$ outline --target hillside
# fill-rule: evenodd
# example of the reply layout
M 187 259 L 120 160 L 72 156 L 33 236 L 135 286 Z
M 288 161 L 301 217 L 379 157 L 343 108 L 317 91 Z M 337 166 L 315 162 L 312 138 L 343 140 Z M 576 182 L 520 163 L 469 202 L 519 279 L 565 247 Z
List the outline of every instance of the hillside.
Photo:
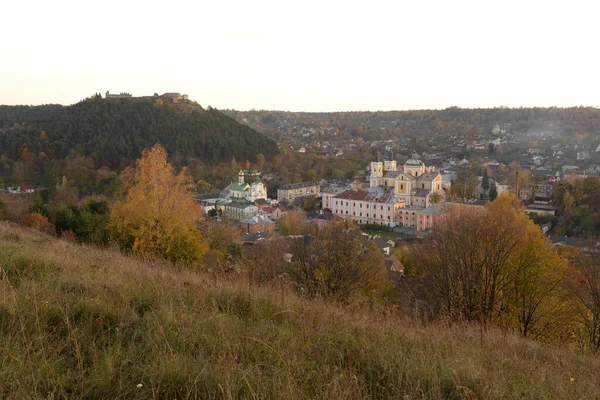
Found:
M 437 322 L 424 326 L 398 315 L 396 311 L 366 304 L 342 307 L 330 302 L 301 299 L 282 283 L 277 287 L 252 285 L 240 275 L 229 277 L 180 269 L 160 262 L 151 264 L 112 251 L 74 245 L 29 230 L 0 223 L 0 368 L 0 398 L 330 398 L 558 398 L 600 398 L 600 359 L 563 348 L 546 346 L 495 330 L 481 335 L 479 329 L 469 326 L 448 326 Z
M 441 135 L 453 135 L 466 136 L 490 132 L 497 123 L 501 129 L 515 134 L 538 133 L 561 135 L 581 140 L 591 135 L 595 136 L 600 133 L 600 109 L 592 107 L 550 108 L 509 108 L 467 109 L 455 107 L 450 107 L 443 110 L 415 110 L 399 111 L 310 113 L 261 110 L 244 111 L 226 110 L 226 113 L 256 129 L 273 136 L 292 136 L 310 133 L 311 140 L 318 138 L 327 138 L 331 140 L 334 135 L 340 140 L 361 138 L 366 141 L 406 137 L 417 137 Z
M 182 159 L 195 158 L 208 163 L 214 163 L 235 157 L 239 160 L 254 160 L 260 152 L 268 157 L 277 154 L 277 144 L 269 138 L 214 109 L 205 110 L 195 103 L 175 104 L 167 99 L 160 99 L 151 97 L 126 99 L 103 99 L 97 95 L 71 106 L 48 105 L 35 107 L 23 106 L 0 106 L 0 152 L 14 160 L 20 159 L 25 151 L 38 155 L 43 152 L 46 157 L 63 159 L 74 150 L 83 156 L 91 156 L 97 168 L 106 166 L 117 169 L 125 163 L 129 163 L 139 157 L 142 149 L 161 143 L 169 153 Z

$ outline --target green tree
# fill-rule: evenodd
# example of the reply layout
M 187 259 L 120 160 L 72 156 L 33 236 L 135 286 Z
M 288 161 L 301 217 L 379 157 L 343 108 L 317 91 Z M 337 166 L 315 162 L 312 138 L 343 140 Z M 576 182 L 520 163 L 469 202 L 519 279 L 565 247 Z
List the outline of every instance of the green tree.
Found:
M 498 194 L 496 185 L 495 181 L 492 181 L 489 191 L 490 201 L 494 201 L 497 198 Z
M 489 178 L 487 168 L 484 168 L 484 170 L 482 178 L 482 189 L 486 192 L 488 192 L 490 187 L 489 182 Z
M 206 193 L 210 193 L 212 187 L 209 183 L 204 180 L 201 179 L 196 182 L 196 188 L 197 192 L 201 194 Z

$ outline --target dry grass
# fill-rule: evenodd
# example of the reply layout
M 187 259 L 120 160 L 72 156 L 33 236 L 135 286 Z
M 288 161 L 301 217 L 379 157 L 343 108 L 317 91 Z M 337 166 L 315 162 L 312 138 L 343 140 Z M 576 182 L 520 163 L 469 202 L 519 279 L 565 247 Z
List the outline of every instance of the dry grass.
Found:
M 600 360 L 594 356 L 577 353 L 565 348 L 550 347 L 499 332 L 490 332 L 481 337 L 477 327 L 436 325 L 424 326 L 404 319 L 391 309 L 364 305 L 342 307 L 325 301 L 300 299 L 284 286 L 251 286 L 244 277 L 220 278 L 167 265 L 151 264 L 110 251 L 75 245 L 0 222 L 0 398 L 289 398 L 391 398 L 406 399 L 429 398 L 600 398 Z

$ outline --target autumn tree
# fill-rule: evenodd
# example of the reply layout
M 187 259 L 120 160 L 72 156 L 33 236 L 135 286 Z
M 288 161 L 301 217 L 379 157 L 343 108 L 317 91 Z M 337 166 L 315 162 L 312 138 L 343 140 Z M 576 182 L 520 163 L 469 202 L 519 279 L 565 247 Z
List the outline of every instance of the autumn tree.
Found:
M 551 250 L 549 242 L 534 223 L 525 215 L 522 204 L 513 193 L 504 193 L 485 208 L 460 205 L 453 206 L 445 216 L 436 222 L 425 244 L 415 247 L 411 255 L 411 263 L 421 274 L 431 278 L 433 299 L 441 312 L 459 320 L 479 321 L 485 324 L 496 320 L 513 321 L 522 334 L 527 335 L 533 331 L 539 332 L 538 328 L 543 322 L 542 314 L 547 316 L 551 309 L 548 305 L 554 290 L 558 288 L 562 278 L 560 271 L 566 264 L 559 255 Z
M 130 251 L 150 258 L 163 257 L 167 259 L 188 262 L 202 262 L 207 246 L 197 226 L 201 213 L 200 206 L 191 199 L 190 190 L 193 185 L 185 170 L 176 175 L 174 169 L 167 161 L 167 154 L 163 147 L 158 144 L 151 149 L 144 150 L 141 157 L 136 163 L 134 174 L 133 185 L 128 191 L 125 201 L 116 203 L 112 210 L 109 227 L 113 238 L 123 250 Z
M 22 217 L 21 222 L 24 226 L 49 234 L 54 234 L 54 228 L 46 216 L 36 213 L 27 213 Z
M 429 194 L 429 200 L 432 204 L 436 204 L 441 202 L 444 198 L 442 192 L 438 191 L 434 191 Z
M 306 223 L 306 217 L 303 212 L 295 211 L 290 211 L 278 220 L 276 224 L 280 235 L 288 236 L 289 235 L 297 235 L 301 234 L 306 233 L 307 228 Z

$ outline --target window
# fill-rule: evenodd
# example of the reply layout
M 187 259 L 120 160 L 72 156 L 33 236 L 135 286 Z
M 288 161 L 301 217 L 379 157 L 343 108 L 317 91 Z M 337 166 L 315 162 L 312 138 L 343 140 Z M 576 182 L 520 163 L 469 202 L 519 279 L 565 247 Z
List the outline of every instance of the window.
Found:
M 402 183 L 400 186 L 401 191 L 402 190 L 404 190 L 404 186 Z
M 335 204 L 338 205 L 338 201 L 336 200 Z
M 388 220 L 390 220 L 390 216 L 388 216 Z
M 366 206 L 367 210 L 369 207 L 368 203 Z
M 366 216 L 369 217 L 369 214 L 367 212 Z
M 362 212 L 360 212 L 360 216 L 362 217 Z
M 423 182 L 422 187 L 423 189 L 425 186 Z
M 346 202 L 346 206 L 348 206 L 348 202 Z
M 362 203 L 359 203 L 359 208 L 362 208 Z
M 348 213 L 348 211 L 346 211 L 346 216 Z
M 381 210 L 383 210 L 383 206 L 381 206 Z
M 355 201 L 354 203 L 353 201 L 353 207 L 357 206 L 356 205 Z
M 388 206 L 387 210 L 390 211 L 390 207 Z
M 354 217 L 355 216 L 355 212 L 353 212 Z

